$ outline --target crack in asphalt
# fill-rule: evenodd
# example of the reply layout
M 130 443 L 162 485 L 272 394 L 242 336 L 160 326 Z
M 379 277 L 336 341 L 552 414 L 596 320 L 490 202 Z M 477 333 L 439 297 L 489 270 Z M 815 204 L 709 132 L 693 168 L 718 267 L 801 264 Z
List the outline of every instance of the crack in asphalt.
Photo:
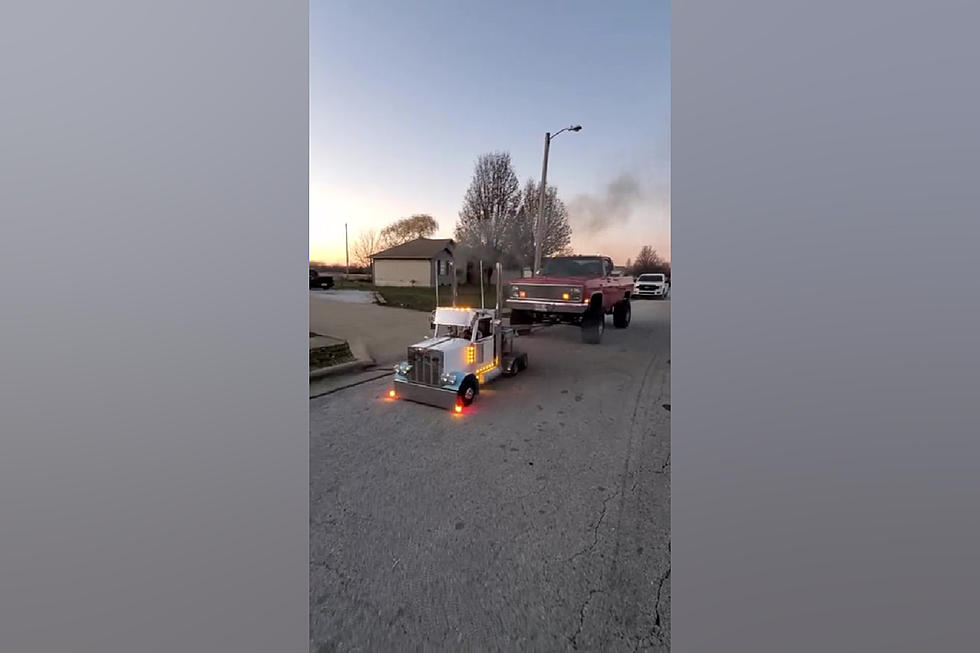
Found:
M 595 594 L 604 592 L 603 590 L 595 589 L 590 589 L 587 597 L 580 608 L 579 613 L 579 622 L 576 630 L 574 634 L 568 638 L 574 650 L 578 650 L 578 644 L 577 640 L 584 626 L 585 612 L 586 609 Z
M 671 571 L 671 567 L 669 565 L 665 573 L 661 578 L 658 586 L 657 597 L 655 605 L 655 627 L 660 628 L 662 623 L 662 620 L 660 612 L 660 605 L 663 587 L 667 579 L 669 579 Z
M 654 624 L 645 640 L 653 639 L 662 644 L 666 644 L 663 638 L 664 634 L 663 629 L 663 621 L 660 609 L 663 588 L 665 583 L 670 578 L 671 568 L 669 564 L 666 571 L 661 577 L 658 586 L 656 601 L 654 607 Z M 637 651 L 643 640 L 637 643 Z
M 619 493 L 614 493 L 603 499 L 603 503 L 600 515 L 593 527 L 593 540 L 592 544 L 577 552 L 567 559 L 564 562 L 569 563 L 576 558 L 586 553 L 591 553 L 596 547 L 598 543 L 598 533 L 602 522 L 607 513 L 607 506 L 610 501 L 618 496 Z

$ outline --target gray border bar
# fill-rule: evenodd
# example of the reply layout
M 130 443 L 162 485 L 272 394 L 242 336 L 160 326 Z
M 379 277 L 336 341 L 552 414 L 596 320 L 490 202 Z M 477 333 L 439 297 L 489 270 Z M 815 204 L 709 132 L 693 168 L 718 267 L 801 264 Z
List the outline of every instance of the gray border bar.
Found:
M 308 649 L 308 518 L 307 291 L 301 284 L 308 241 L 308 3 L 241 0 L 234 2 L 104 2 L 8 3 L 0 24 L 2 98 L 0 102 L 0 482 L 0 649 L 7 651 L 298 651 Z
M 980 576 L 980 413 L 977 409 L 980 319 L 976 266 L 979 237 L 980 88 L 976 82 L 978 5 L 966 2 L 709 2 L 673 4 L 672 493 L 672 643 L 677 651 L 942 651 L 976 649 L 976 590 Z

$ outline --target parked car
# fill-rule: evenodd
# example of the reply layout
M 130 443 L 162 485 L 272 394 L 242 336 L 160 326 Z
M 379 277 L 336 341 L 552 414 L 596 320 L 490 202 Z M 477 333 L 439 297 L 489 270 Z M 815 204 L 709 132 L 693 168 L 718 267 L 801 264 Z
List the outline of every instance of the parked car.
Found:
M 316 270 L 310 267 L 310 288 L 328 289 L 334 287 L 334 280 L 332 276 L 326 275 L 322 275 Z
M 629 326 L 631 315 L 630 299 L 634 288 L 632 277 L 613 275 L 614 266 L 610 257 L 594 256 L 565 256 L 548 259 L 535 277 L 514 282 L 510 285 L 507 305 L 511 310 L 510 324 L 522 331 L 537 323 L 562 323 L 580 325 L 583 342 L 598 345 L 604 332 L 606 315 L 611 314 L 615 328 L 625 328 Z
M 658 299 L 663 299 L 669 295 L 670 284 L 662 273 L 649 273 L 643 274 L 636 278 L 633 293 L 633 297 L 650 297 Z

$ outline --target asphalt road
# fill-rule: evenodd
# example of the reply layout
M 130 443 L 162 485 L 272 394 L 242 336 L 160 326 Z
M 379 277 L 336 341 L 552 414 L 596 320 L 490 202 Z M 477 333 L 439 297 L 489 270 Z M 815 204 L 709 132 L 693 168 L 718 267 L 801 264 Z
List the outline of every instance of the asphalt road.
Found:
M 529 355 L 529 369 L 517 377 L 501 379 L 485 387 L 467 414 L 457 416 L 446 410 L 384 398 L 391 381 L 385 377 L 311 400 L 310 622 L 312 651 L 454 651 L 669 650 L 670 624 L 670 301 L 647 300 L 634 303 L 632 323 L 627 330 L 613 330 L 610 319 L 601 345 L 583 345 L 575 327 L 553 327 L 517 341 Z

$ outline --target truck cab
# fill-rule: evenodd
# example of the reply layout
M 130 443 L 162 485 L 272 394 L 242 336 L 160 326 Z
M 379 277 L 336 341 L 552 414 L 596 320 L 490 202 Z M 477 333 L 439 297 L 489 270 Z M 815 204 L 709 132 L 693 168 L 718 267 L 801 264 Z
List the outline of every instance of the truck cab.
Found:
M 470 405 L 479 393 L 480 387 L 502 375 L 510 377 L 527 367 L 527 355 L 514 349 L 514 330 L 503 326 L 497 311 L 471 308 L 439 307 L 433 312 L 431 336 L 407 348 L 406 360 L 395 365 L 393 386 L 388 396 L 453 409 L 457 412 Z
M 628 328 L 631 318 L 630 300 L 635 286 L 631 277 L 614 273 L 615 267 L 609 257 L 597 255 L 574 255 L 548 258 L 534 278 L 516 280 L 510 285 L 507 305 L 511 310 L 510 325 L 526 330 L 536 323 L 562 323 L 580 325 L 583 342 L 598 345 L 604 332 L 606 315 L 612 315 L 614 328 Z

